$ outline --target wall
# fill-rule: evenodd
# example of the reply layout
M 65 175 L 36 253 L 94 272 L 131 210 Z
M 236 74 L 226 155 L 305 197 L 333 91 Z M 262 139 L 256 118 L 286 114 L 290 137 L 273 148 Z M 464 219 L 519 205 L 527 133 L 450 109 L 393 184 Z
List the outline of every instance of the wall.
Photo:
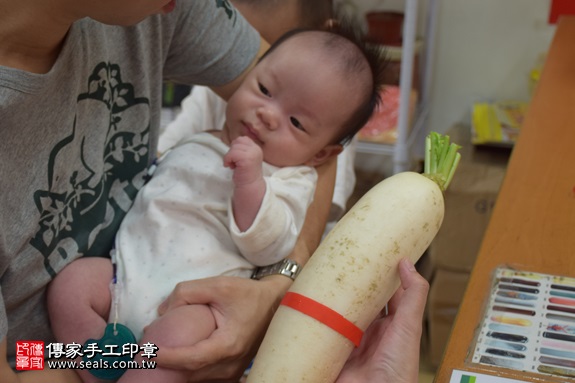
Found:
M 440 5 L 435 55 L 435 60 L 431 108 L 430 129 L 442 132 L 459 122 L 469 123 L 471 106 L 475 101 L 484 101 L 508 99 L 529 100 L 528 76 L 539 55 L 547 50 L 555 29 L 547 24 L 547 20 L 550 4 L 550 0 L 442 0 Z
M 550 0 L 436 0 L 438 8 L 437 31 L 429 129 L 444 132 L 456 123 L 469 124 L 471 107 L 474 102 L 507 99 L 527 100 L 529 96 L 528 76 L 540 53 L 546 51 L 556 28 L 547 24 Z M 352 0 L 356 11 L 360 15 L 371 9 L 400 9 L 404 0 Z M 425 21 L 424 15 L 420 12 L 420 30 L 424 30 L 421 26 Z M 428 1 L 419 0 L 423 9 Z

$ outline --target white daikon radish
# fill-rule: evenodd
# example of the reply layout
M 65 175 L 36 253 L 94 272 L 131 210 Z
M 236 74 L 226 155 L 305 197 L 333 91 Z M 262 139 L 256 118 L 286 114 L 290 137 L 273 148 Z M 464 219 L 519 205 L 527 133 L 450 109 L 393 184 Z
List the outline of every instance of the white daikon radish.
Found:
M 289 290 L 273 318 L 248 376 L 248 383 L 333 383 L 348 357 L 366 329 L 400 285 L 398 266 L 400 259 L 406 257 L 415 263 L 431 243 L 442 223 L 444 212 L 443 191 L 450 181 L 459 160 L 458 146 L 449 142 L 449 137 L 432 133 L 427 139 L 425 174 L 406 172 L 397 174 L 382 181 L 365 194 L 336 225 L 317 249 Z

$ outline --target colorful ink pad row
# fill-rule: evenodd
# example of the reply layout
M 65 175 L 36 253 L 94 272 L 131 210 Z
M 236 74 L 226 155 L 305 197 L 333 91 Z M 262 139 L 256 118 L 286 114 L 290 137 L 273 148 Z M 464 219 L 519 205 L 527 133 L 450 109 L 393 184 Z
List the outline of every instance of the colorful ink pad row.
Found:
M 517 370 L 535 372 L 566 377 L 575 377 L 575 279 L 534 273 L 516 271 L 508 269 L 498 269 L 496 273 L 492 293 L 477 340 L 472 360 L 473 362 Z

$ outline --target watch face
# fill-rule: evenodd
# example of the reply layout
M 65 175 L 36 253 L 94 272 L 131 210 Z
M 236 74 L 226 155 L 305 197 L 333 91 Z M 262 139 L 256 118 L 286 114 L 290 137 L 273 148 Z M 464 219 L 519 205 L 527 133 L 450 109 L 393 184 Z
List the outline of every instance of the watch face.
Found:
M 300 269 L 299 265 L 295 262 L 290 260 L 285 259 L 275 264 L 258 268 L 255 271 L 252 278 L 256 279 L 260 279 L 266 276 L 280 274 L 288 277 L 294 280 L 298 273 Z

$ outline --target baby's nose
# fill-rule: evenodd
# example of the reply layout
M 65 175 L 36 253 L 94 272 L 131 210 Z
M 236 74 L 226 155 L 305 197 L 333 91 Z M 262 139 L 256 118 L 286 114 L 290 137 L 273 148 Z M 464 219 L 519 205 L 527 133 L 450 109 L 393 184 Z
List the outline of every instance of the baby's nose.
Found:
M 273 130 L 277 129 L 279 123 L 277 113 L 273 107 L 268 106 L 266 107 L 262 107 L 258 109 L 258 115 L 261 120 L 267 129 Z

